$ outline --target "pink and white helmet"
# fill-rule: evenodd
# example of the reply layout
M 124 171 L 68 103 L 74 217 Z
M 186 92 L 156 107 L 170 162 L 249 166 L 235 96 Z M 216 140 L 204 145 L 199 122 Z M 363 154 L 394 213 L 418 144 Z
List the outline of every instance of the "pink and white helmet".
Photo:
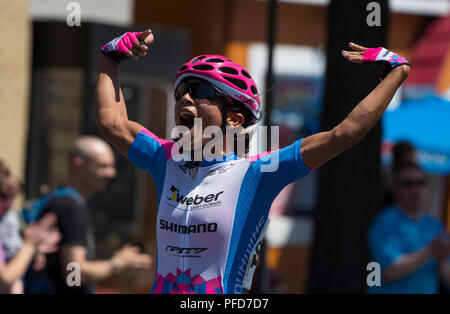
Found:
M 260 100 L 256 84 L 246 69 L 240 65 L 223 56 L 217 55 L 202 55 L 193 58 L 181 67 L 176 76 L 175 90 L 182 80 L 188 77 L 196 77 L 207 81 L 218 88 L 226 94 L 241 103 L 251 111 L 257 121 L 260 117 Z

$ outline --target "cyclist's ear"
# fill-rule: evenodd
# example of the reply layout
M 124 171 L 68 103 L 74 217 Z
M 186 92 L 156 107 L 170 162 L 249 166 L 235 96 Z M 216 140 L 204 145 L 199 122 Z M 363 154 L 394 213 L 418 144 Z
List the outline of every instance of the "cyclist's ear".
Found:
M 234 128 L 241 126 L 243 126 L 245 122 L 245 119 L 243 114 L 238 112 L 227 111 L 227 126 Z

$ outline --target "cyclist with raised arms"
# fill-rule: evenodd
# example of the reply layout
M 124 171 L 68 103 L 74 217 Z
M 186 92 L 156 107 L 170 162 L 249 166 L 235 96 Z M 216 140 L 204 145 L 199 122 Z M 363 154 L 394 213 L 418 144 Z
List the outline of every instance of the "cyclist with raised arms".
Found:
M 119 84 L 118 71 L 120 61 L 127 59 L 137 60 L 147 55 L 154 38 L 151 29 L 141 32 L 128 32 L 104 45 L 101 50 L 96 97 L 97 124 L 100 133 L 134 164 L 152 175 L 156 183 L 158 198 L 157 223 L 157 268 L 152 293 L 243 293 L 250 288 L 255 265 L 258 245 L 263 236 L 271 203 L 282 189 L 349 148 L 363 138 L 380 118 L 397 90 L 408 75 L 410 68 L 406 60 L 400 56 L 383 48 L 367 48 L 351 43 L 352 51 L 342 51 L 343 57 L 352 62 L 382 64 L 388 71 L 378 86 L 357 105 L 342 122 L 329 131 L 321 132 L 299 140 L 283 149 L 254 156 L 237 156 L 234 143 L 223 142 L 223 146 L 212 150 L 212 155 L 222 157 L 211 160 L 204 155 L 200 161 L 194 162 L 174 157 L 187 153 L 176 147 L 177 143 L 160 138 L 138 123 L 128 120 L 126 107 Z M 260 118 L 260 102 L 256 85 L 246 69 L 223 56 L 213 55 L 201 55 L 184 64 L 177 73 L 175 85 L 175 122 L 191 132 L 182 134 L 181 139 L 189 133 L 195 151 L 194 139 L 208 127 L 216 127 L 228 132 L 239 127 L 247 128 L 255 124 Z M 271 157 L 276 155 L 278 165 L 275 171 L 263 171 L 263 167 L 268 165 Z M 212 139 L 201 135 L 201 145 L 204 149 Z M 201 129 L 194 125 L 194 119 L 201 119 Z

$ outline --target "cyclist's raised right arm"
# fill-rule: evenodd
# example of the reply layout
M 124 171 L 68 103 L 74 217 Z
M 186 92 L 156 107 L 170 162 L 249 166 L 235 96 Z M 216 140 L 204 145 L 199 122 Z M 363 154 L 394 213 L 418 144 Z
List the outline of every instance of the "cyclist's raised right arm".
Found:
M 140 33 L 127 33 L 113 40 L 102 48 L 104 52 L 107 50 L 110 57 L 103 54 L 100 55 L 98 78 L 96 90 L 96 120 L 98 129 L 101 135 L 111 142 L 126 158 L 129 149 L 137 134 L 143 127 L 138 123 L 128 120 L 127 112 L 121 89 L 119 85 L 119 76 L 118 71 L 120 59 L 130 58 L 134 60 L 146 55 L 147 45 L 152 43 L 154 39 L 151 29 Z M 144 40 L 145 45 L 139 43 L 139 39 Z

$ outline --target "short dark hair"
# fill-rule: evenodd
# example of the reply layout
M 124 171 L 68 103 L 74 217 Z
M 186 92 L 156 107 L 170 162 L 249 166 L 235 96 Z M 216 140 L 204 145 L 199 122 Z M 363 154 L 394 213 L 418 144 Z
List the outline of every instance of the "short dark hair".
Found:
M 238 113 L 242 114 L 244 118 L 244 122 L 242 125 L 243 128 L 247 128 L 255 123 L 253 114 L 251 112 L 244 104 L 232 98 L 228 96 L 227 97 L 223 97 L 224 101 L 220 104 L 222 109 L 221 112 L 226 115 L 226 112 L 223 111 L 225 105 L 226 110 L 234 113 Z M 239 155 L 248 155 L 250 148 L 250 135 L 247 133 L 240 135 L 234 135 L 234 150 L 235 154 L 241 157 L 243 157 Z M 238 141 L 240 136 L 244 136 L 244 152 L 238 151 Z M 226 119 L 225 115 L 224 122 Z
M 233 98 L 228 104 L 228 110 L 235 113 L 241 113 L 244 117 L 244 122 L 242 126 L 245 128 L 255 123 L 255 118 L 252 112 L 241 102 L 237 101 Z
M 415 148 L 414 147 L 410 142 L 406 141 L 398 141 L 394 146 L 393 151 L 393 155 L 394 161 L 401 162 L 406 154 L 414 153 L 415 152 Z

